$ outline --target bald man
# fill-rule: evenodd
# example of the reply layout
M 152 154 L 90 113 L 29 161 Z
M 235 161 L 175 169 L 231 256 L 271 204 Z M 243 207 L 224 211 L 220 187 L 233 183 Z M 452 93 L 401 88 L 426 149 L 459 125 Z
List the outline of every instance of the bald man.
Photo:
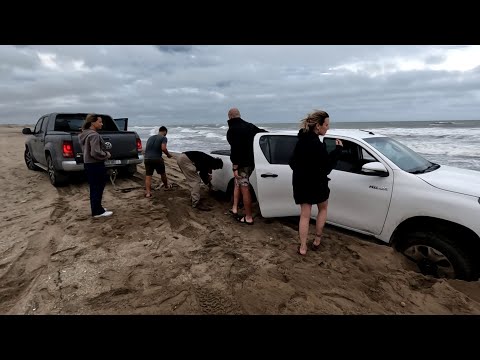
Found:
M 235 180 L 234 193 L 234 199 L 231 212 L 240 223 L 250 225 L 254 224 L 252 213 L 252 203 L 250 191 L 250 185 L 249 178 L 254 169 L 253 139 L 256 134 L 260 132 L 266 132 L 266 130 L 258 128 L 257 126 L 242 119 L 238 108 L 231 108 L 228 112 L 228 124 L 229 128 L 227 132 L 227 141 L 229 142 L 231 149 L 230 159 L 232 163 L 232 168 Z M 241 194 L 245 210 L 245 216 L 238 216 L 238 204 Z

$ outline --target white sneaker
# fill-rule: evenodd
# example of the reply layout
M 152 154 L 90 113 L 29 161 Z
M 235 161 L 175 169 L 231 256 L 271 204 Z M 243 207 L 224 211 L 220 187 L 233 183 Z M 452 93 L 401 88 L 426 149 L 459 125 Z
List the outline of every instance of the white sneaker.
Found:
M 94 218 L 107 217 L 111 216 L 114 213 L 111 211 L 105 211 L 104 213 L 97 215 L 94 216 Z

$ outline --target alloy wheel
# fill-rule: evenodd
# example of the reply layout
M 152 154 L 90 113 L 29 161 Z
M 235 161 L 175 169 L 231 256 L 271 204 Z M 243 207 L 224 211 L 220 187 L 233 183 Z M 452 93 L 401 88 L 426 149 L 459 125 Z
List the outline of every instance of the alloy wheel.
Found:
M 455 270 L 452 264 L 444 254 L 432 247 L 425 245 L 412 245 L 403 252 L 405 256 L 416 263 L 420 269 L 422 273 L 442 278 L 448 278 L 452 279 L 455 278 Z

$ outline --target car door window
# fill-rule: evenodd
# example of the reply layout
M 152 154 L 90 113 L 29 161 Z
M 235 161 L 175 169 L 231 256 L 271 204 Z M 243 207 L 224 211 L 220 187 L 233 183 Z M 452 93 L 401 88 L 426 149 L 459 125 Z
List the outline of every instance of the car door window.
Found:
M 259 145 L 268 162 L 271 164 L 279 164 L 288 165 L 290 159 L 293 153 L 296 144 L 298 140 L 297 136 L 283 135 L 265 135 L 261 137 Z
M 34 130 L 34 134 L 40 134 L 42 131 L 42 125 L 44 118 L 43 116 L 41 119 L 39 119 L 36 125 Z
M 373 162 L 377 161 L 370 153 L 363 148 L 361 148 L 362 154 L 362 158 L 368 162 Z
M 47 131 L 48 120 L 47 116 L 46 118 L 45 116 L 41 126 L 41 132 L 44 133 Z
M 349 172 L 356 173 L 361 173 L 361 169 L 363 165 L 367 163 L 372 162 L 378 161 L 375 157 L 364 148 L 357 144 L 353 142 L 346 140 L 342 140 L 343 146 L 342 150 L 334 169 L 336 170 Z M 335 139 L 331 138 L 324 138 L 324 142 L 328 153 L 331 153 L 336 147 L 335 143 Z

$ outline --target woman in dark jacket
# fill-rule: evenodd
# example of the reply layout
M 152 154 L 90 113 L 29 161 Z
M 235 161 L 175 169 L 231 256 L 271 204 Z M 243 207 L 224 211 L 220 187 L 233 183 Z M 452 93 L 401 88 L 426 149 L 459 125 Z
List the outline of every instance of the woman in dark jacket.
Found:
M 290 166 L 293 171 L 292 180 L 294 201 L 301 206 L 301 213 L 299 223 L 299 230 L 300 244 L 297 251 L 300 255 L 306 255 L 307 249 L 307 241 L 312 205 L 317 203 L 318 213 L 316 220 L 316 235 L 315 239 L 312 243 L 311 249 L 315 251 L 319 248 L 324 225 L 327 217 L 327 207 L 330 190 L 328 186 L 328 181 L 330 180 L 327 176 L 333 168 L 343 146 L 341 140 L 336 139 L 336 149 L 329 154 L 326 149 L 325 144 L 320 140 L 319 135 L 325 135 L 329 127 L 329 115 L 325 111 L 317 110 L 309 115 L 301 121 L 301 128 L 298 134 L 298 140 L 292 157 L 290 161 Z

